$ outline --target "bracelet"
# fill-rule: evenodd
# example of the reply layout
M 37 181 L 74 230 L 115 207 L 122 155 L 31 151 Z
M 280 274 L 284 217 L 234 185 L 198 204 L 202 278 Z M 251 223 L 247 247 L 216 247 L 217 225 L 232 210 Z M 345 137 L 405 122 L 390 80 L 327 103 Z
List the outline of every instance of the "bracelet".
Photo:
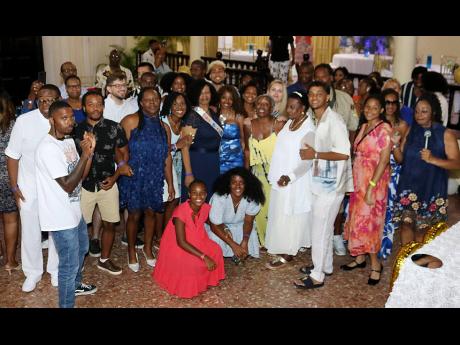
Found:
M 369 180 L 369 185 L 374 188 L 375 186 L 376 188 L 376 182 L 372 181 L 374 180 Z
M 205 256 L 204 252 L 200 257 L 200 259 L 204 261 Z
M 314 159 L 316 159 L 317 161 L 318 157 L 318 152 L 315 151 Z
M 243 234 L 243 238 L 248 238 L 249 239 L 250 238 L 250 234 Z
M 192 171 L 191 173 L 185 173 L 185 176 L 193 176 L 193 175 Z
M 119 167 L 121 167 L 126 164 L 126 161 L 123 160 L 121 161 L 116 165 Z
M 394 144 L 392 148 L 393 150 L 400 147 L 400 144 Z
M 17 184 L 15 187 L 11 187 L 11 191 L 14 193 L 18 191 L 19 190 L 19 186 Z

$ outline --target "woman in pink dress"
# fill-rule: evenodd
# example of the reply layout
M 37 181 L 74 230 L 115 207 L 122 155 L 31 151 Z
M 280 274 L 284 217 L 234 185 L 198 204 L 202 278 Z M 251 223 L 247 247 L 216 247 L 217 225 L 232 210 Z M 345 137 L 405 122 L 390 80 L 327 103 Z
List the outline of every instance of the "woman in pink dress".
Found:
M 369 254 L 371 263 L 371 272 L 368 282 L 369 286 L 379 283 L 381 271 L 383 267 L 377 257 L 381 244 L 387 203 L 388 187 L 390 178 L 389 163 L 391 148 L 390 142 L 391 126 L 386 122 L 384 112 L 384 100 L 381 95 L 369 95 L 365 102 L 363 111 L 365 119 L 354 142 L 354 159 L 353 170 L 354 192 L 350 195 L 349 214 L 345 227 L 344 238 L 348 240 L 348 246 L 351 256 L 355 257 L 353 261 L 346 265 L 342 265 L 341 269 L 348 271 L 366 266 L 366 254 Z
M 162 237 L 156 266 L 152 274 L 153 279 L 164 289 L 169 293 L 184 298 L 191 298 L 206 290 L 210 286 L 217 286 L 220 280 L 225 278 L 223 255 L 220 245 L 209 239 L 203 224 L 208 220 L 210 205 L 205 202 L 207 194 L 205 183 L 199 180 L 194 180 L 189 187 L 189 195 L 190 199 L 178 206 L 173 213 L 172 217 L 169 221 Z

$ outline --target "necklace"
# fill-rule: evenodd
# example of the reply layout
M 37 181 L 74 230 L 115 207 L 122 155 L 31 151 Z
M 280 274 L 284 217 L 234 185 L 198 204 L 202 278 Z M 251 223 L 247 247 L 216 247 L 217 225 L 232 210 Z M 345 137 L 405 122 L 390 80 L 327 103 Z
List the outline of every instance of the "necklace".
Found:
M 169 122 L 174 133 L 174 134 L 178 134 L 178 133 L 180 129 L 181 123 L 180 119 L 178 122 L 174 122 L 172 114 L 171 116 L 170 114 L 169 118 Z
M 302 124 L 308 116 L 305 114 L 296 124 L 294 119 L 289 126 L 289 130 L 294 131 L 298 129 Z
M 232 202 L 235 214 L 237 211 L 238 207 L 241 202 L 242 199 L 241 198 L 239 202 L 235 204 L 233 200 L 233 199 L 232 197 Z

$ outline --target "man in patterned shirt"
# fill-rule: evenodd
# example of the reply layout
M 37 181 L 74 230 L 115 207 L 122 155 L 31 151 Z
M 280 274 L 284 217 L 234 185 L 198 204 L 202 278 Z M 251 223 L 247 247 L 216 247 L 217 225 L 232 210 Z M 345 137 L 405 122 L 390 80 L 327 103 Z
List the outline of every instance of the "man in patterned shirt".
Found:
M 94 90 L 84 95 L 82 102 L 83 110 L 87 114 L 87 119 L 75 127 L 75 139 L 78 150 L 81 150 L 80 143 L 86 131 L 94 134 L 96 138 L 96 146 L 89 174 L 83 182 L 82 186 L 81 207 L 84 218 L 87 224 L 92 222 L 92 218 L 95 207 L 98 205 L 103 224 L 103 229 L 101 239 L 101 253 L 96 267 L 113 275 L 118 275 L 122 273 L 122 269 L 111 261 L 110 256 L 115 235 L 115 223 L 120 222 L 119 209 L 119 193 L 116 181 L 120 175 L 132 176 L 131 169 L 125 160 L 128 153 L 128 142 L 125 134 L 120 124 L 103 117 L 104 103 L 102 95 Z M 93 238 L 91 242 L 98 241 L 98 232 L 93 230 Z M 115 170 L 115 162 L 117 167 Z

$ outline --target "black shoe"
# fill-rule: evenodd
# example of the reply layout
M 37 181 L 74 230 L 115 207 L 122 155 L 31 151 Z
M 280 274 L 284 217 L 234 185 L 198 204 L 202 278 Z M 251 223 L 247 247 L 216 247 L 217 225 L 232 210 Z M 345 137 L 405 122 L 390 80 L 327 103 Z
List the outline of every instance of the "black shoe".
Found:
M 144 247 L 144 243 L 141 239 L 137 238 L 136 237 L 135 248 L 138 249 L 142 249 Z M 128 243 L 126 234 L 125 233 L 122 237 L 121 241 L 122 245 L 127 246 L 128 246 Z
M 366 261 L 364 261 L 361 263 L 356 262 L 356 260 L 355 260 L 351 262 L 350 263 L 345 265 L 341 265 L 340 267 L 342 270 L 349 271 L 353 270 L 357 268 L 365 268 L 366 266 Z M 347 266 L 351 263 L 353 263 L 353 262 L 357 264 L 354 266 Z
M 382 271 L 383 273 L 383 266 L 381 263 L 381 268 L 380 270 L 376 270 L 372 269 L 371 271 L 373 271 L 379 273 L 379 277 L 378 279 L 374 279 L 370 277 L 369 277 L 368 281 L 368 285 L 372 285 L 373 286 L 380 282 L 381 276 Z
M 101 249 L 100 244 L 98 239 L 93 239 L 90 241 L 89 250 L 89 255 L 92 257 L 100 257 L 101 255 Z
M 301 273 L 309 275 L 314 268 L 314 265 L 309 265 L 311 266 L 306 265 L 308 266 L 302 266 L 299 270 Z M 326 276 L 330 276 L 333 274 L 331 273 L 325 273 Z

